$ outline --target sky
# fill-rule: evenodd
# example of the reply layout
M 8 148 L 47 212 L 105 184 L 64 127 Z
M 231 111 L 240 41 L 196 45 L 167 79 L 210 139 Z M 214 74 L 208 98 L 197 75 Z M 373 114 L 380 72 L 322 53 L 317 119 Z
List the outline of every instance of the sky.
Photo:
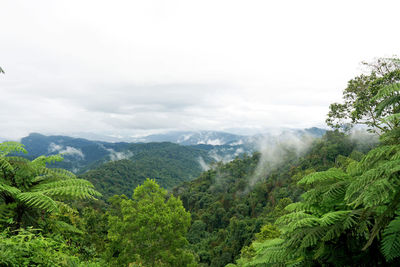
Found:
M 362 72 L 361 61 L 370 61 L 375 58 L 399 55 L 400 43 L 398 12 L 400 8 L 400 1 L 313 1 L 203 0 L 115 1 L 0 0 L 0 65 L 6 73 L 0 76 L 0 138 L 18 139 L 32 132 L 52 134 L 91 133 L 127 136 L 136 136 L 178 130 L 214 130 L 245 134 L 259 133 L 272 128 L 286 127 L 290 128 L 323 127 L 330 103 L 341 101 L 342 92 L 349 80 Z

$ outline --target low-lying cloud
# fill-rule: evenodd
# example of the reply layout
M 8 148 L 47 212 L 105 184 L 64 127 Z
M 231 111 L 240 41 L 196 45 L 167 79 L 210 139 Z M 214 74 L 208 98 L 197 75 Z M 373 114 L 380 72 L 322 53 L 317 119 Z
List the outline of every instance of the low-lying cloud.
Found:
M 53 143 L 50 143 L 48 150 L 51 154 L 52 153 L 56 152 L 60 154 L 68 155 L 80 157 L 82 159 L 86 158 L 85 157 L 85 156 L 81 150 L 73 147 L 69 146 L 64 147 L 64 146 Z
M 129 151 L 126 151 L 118 152 L 112 149 L 105 149 L 110 152 L 109 156 L 111 161 L 115 161 L 119 160 L 128 159 L 132 157 L 133 156 L 133 152 Z
M 211 168 L 204 160 L 201 156 L 198 158 L 198 162 L 201 167 L 203 171 L 207 171 Z
M 304 154 L 308 149 L 311 145 L 315 138 L 309 135 L 298 135 L 286 132 L 286 133 L 275 136 L 265 138 L 260 140 L 258 146 L 261 153 L 261 157 L 257 167 L 254 173 L 250 178 L 249 183 L 249 188 L 253 187 L 257 182 L 264 179 L 269 176 L 270 173 L 280 167 L 289 157 L 293 156 L 298 157 Z

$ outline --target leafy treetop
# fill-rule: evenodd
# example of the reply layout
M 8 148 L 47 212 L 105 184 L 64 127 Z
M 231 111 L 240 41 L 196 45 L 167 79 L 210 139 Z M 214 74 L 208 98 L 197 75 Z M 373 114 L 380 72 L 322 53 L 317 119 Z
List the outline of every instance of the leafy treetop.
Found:
M 398 126 L 398 122 L 384 120 L 383 118 L 394 113 L 399 112 L 400 104 L 400 98 L 398 81 L 400 83 L 400 58 L 392 57 L 394 58 L 380 58 L 373 62 L 369 63 L 363 63 L 368 69 L 367 73 L 356 77 L 348 82 L 348 86 L 343 92 L 343 97 L 344 103 L 334 103 L 330 105 L 330 110 L 326 121 L 329 126 L 336 128 L 351 127 L 355 124 L 362 124 L 367 126 L 370 131 L 380 134 L 393 129 Z M 390 94 L 378 94 L 384 87 L 388 87 L 387 90 L 391 90 Z

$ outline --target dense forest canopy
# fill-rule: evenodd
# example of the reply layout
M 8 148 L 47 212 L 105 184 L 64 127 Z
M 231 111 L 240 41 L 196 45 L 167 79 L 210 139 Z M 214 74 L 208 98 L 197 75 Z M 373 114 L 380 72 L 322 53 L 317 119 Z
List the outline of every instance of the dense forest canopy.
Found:
M 343 93 L 343 103 L 335 103 L 330 106 L 327 123 L 337 129 L 325 133 L 322 138 L 277 144 L 274 148 L 239 157 L 227 163 L 218 162 L 194 179 L 183 179 L 187 170 L 178 167 L 177 156 L 189 159 L 194 150 L 165 150 L 156 145 L 160 158 L 151 157 L 144 151 L 135 155 L 135 161 L 124 160 L 110 162 L 79 177 L 64 169 L 48 167 L 63 159 L 60 155 L 21 157 L 26 151 L 23 145 L 15 142 L 0 143 L 0 266 L 275 266 L 398 266 L 400 262 L 400 62 L 398 58 L 384 58 L 366 64 L 368 71 L 350 81 Z M 379 142 L 362 143 L 351 131 L 351 126 L 364 124 L 369 131 L 379 136 Z M 147 175 L 168 177 L 171 181 L 145 179 Z M 158 170 L 147 170 L 155 162 L 161 166 Z M 167 187 L 175 187 L 168 192 L 157 183 Z M 195 164 L 189 160 L 186 165 Z

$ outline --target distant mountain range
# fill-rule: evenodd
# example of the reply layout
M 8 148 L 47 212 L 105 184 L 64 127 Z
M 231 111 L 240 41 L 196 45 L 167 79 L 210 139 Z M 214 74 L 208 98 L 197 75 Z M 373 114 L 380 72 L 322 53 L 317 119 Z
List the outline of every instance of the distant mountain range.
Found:
M 302 129 L 293 129 L 285 128 L 287 129 L 270 130 L 263 134 L 251 135 L 241 135 L 224 132 L 214 131 L 175 131 L 159 134 L 154 134 L 138 137 L 125 134 L 126 135 L 122 135 L 83 133 L 76 133 L 70 136 L 77 138 L 81 138 L 106 142 L 129 142 L 138 143 L 161 142 L 170 142 L 185 145 L 196 145 L 200 144 L 215 145 L 220 145 L 235 144 L 254 141 L 254 139 L 291 134 L 298 135 L 308 134 L 317 137 L 322 136 L 326 130 L 321 128 L 313 127 L 314 128 Z
M 221 161 L 227 162 L 246 153 L 249 154 L 287 139 L 300 138 L 306 136 L 321 137 L 326 131 L 317 127 L 303 130 L 285 130 L 277 134 L 268 133 L 262 135 L 246 136 L 220 132 L 205 131 L 201 132 L 173 132 L 165 134 L 150 135 L 139 140 L 135 143 L 95 141 L 67 136 L 47 136 L 37 133 L 32 133 L 28 136 L 21 139 L 28 153 L 27 157 L 31 159 L 43 155 L 63 154 L 64 161 L 56 163 L 52 166 L 66 169 L 83 176 L 94 183 L 107 197 L 119 192 L 129 193 L 131 189 L 148 177 L 155 179 L 164 187 L 171 188 L 185 181 L 191 180 L 198 176 L 203 171 L 209 169 L 212 163 Z
M 49 155 L 63 153 L 65 160 L 57 165 L 77 173 L 81 173 L 102 163 L 116 160 L 137 158 L 138 153 L 145 151 L 150 154 L 157 151 L 158 147 L 163 147 L 168 150 L 176 147 L 183 146 L 181 149 L 188 149 L 194 151 L 193 156 L 195 161 L 199 161 L 199 164 L 204 170 L 211 161 L 229 161 L 238 156 L 244 153 L 250 154 L 259 150 L 261 146 L 272 145 L 279 140 L 283 140 L 289 138 L 306 136 L 319 137 L 323 135 L 325 130 L 318 128 L 312 128 L 301 130 L 284 130 L 277 134 L 268 133 L 250 136 L 237 135 L 228 133 L 208 131 L 194 132 L 172 132 L 164 134 L 151 135 L 141 138 L 134 143 L 122 142 L 114 142 L 96 141 L 66 136 L 47 136 L 37 133 L 33 133 L 28 136 L 21 139 L 21 143 L 24 144 L 31 158 L 41 155 Z M 167 142 L 177 144 L 174 146 L 166 146 L 161 142 Z

